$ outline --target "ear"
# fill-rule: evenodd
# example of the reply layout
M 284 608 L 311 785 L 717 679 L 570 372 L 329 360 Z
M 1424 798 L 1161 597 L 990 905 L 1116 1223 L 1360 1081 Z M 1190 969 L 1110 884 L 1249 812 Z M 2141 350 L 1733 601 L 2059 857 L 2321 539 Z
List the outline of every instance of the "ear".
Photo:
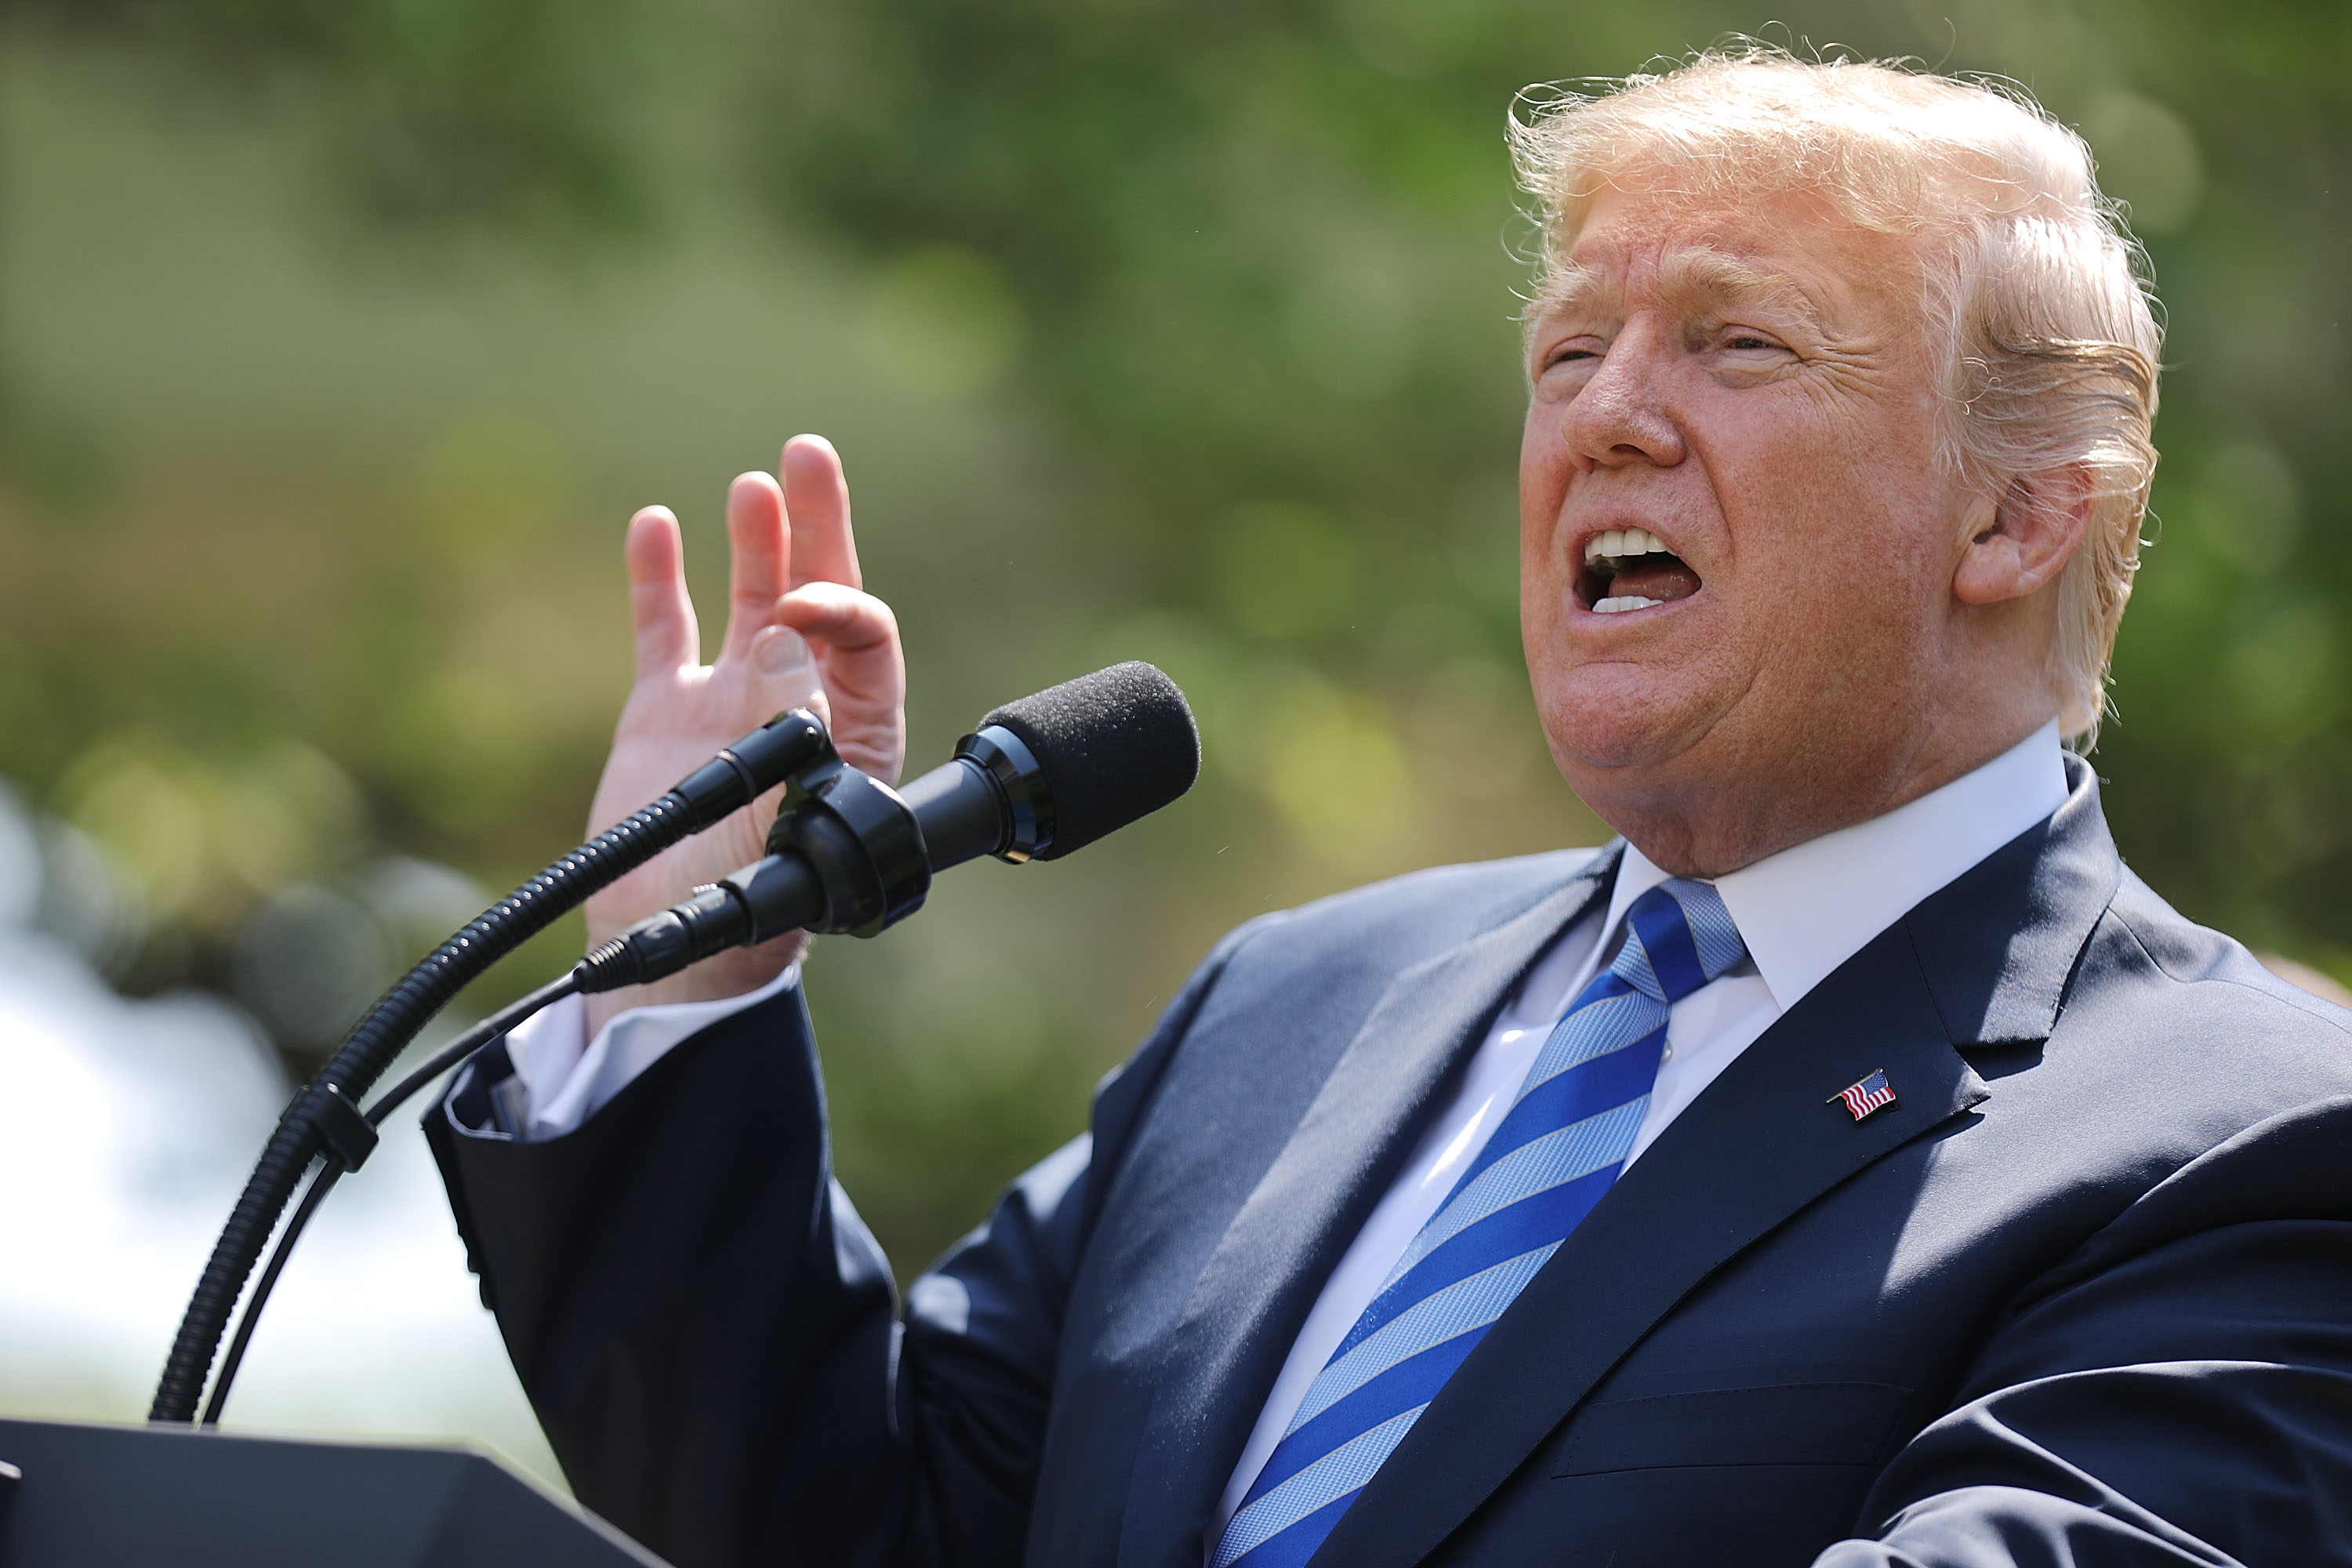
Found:
M 1954 595 L 1965 604 L 1987 605 L 2030 596 L 2057 577 L 2080 546 L 2087 531 L 2093 497 L 2090 473 L 2082 467 L 2065 467 L 2021 477 L 2012 482 L 1998 504 L 1971 514 L 1972 531 L 1962 550 L 1954 578 Z

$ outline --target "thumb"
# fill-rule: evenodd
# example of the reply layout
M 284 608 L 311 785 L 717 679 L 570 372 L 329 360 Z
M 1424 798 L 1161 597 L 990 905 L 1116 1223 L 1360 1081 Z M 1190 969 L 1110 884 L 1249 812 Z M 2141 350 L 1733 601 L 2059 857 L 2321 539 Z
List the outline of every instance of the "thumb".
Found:
M 746 695 L 748 703 L 762 720 L 793 708 L 808 708 L 830 723 L 824 685 L 814 655 L 806 640 L 789 626 L 771 625 L 756 635 L 751 646 Z

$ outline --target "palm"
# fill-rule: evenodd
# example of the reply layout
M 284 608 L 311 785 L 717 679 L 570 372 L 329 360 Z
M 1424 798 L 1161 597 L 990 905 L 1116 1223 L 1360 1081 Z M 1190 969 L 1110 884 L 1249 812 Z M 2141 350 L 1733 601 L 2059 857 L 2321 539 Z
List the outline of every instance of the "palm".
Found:
M 895 623 L 882 603 L 861 592 L 838 458 L 822 440 L 799 437 L 786 448 L 782 489 L 763 475 L 743 475 L 730 489 L 728 508 L 732 562 L 730 622 L 719 652 L 709 665 L 699 664 L 698 627 L 684 582 L 677 524 L 667 511 L 652 508 L 633 520 L 627 549 L 638 670 L 591 810 L 590 832 L 599 832 L 649 802 L 733 739 L 786 709 L 804 706 L 827 721 L 845 761 L 894 783 L 903 757 L 903 668 Z M 589 900 L 587 915 L 592 945 L 759 857 L 778 801 L 775 793 L 657 858 Z M 644 1003 L 737 994 L 772 979 L 798 951 L 798 938 L 713 959 L 646 993 L 594 999 L 593 1016 Z

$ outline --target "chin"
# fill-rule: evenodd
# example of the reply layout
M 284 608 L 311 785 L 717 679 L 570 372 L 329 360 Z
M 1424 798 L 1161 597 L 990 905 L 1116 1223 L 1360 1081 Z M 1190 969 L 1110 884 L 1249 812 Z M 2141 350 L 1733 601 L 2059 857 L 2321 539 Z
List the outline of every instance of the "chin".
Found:
M 1651 672 L 1626 665 L 1613 664 L 1579 669 L 1538 690 L 1539 713 L 1553 755 L 1563 774 L 1582 793 L 1585 779 L 1629 769 L 1640 770 L 1666 763 L 1687 749 L 1701 725 L 1696 723 L 1686 694 L 1672 690 Z

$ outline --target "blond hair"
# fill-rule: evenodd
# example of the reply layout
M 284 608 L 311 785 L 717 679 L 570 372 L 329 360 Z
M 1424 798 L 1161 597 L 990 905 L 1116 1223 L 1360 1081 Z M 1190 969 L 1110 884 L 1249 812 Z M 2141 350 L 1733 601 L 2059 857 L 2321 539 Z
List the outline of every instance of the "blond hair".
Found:
M 2152 442 L 2161 331 L 2140 252 L 2116 206 L 2098 191 L 2089 146 L 2018 89 L 1946 78 L 1890 62 L 1807 60 L 1756 45 L 1706 52 L 1663 73 L 1634 76 L 1591 94 L 1550 89 L 1512 124 L 1513 152 L 1522 186 L 1539 203 L 1545 281 L 1558 277 L 1593 197 L 1612 186 L 1709 200 L 1800 191 L 1822 195 L 1853 223 L 1915 238 L 1925 273 L 1924 310 L 1945 362 L 1946 462 L 1969 489 L 1999 503 L 2034 479 L 2069 470 L 2088 479 L 2089 530 L 2062 575 L 2055 670 L 2063 731 L 2086 751 L 2105 710 L 2107 664 L 2135 571 L 2157 453 Z

